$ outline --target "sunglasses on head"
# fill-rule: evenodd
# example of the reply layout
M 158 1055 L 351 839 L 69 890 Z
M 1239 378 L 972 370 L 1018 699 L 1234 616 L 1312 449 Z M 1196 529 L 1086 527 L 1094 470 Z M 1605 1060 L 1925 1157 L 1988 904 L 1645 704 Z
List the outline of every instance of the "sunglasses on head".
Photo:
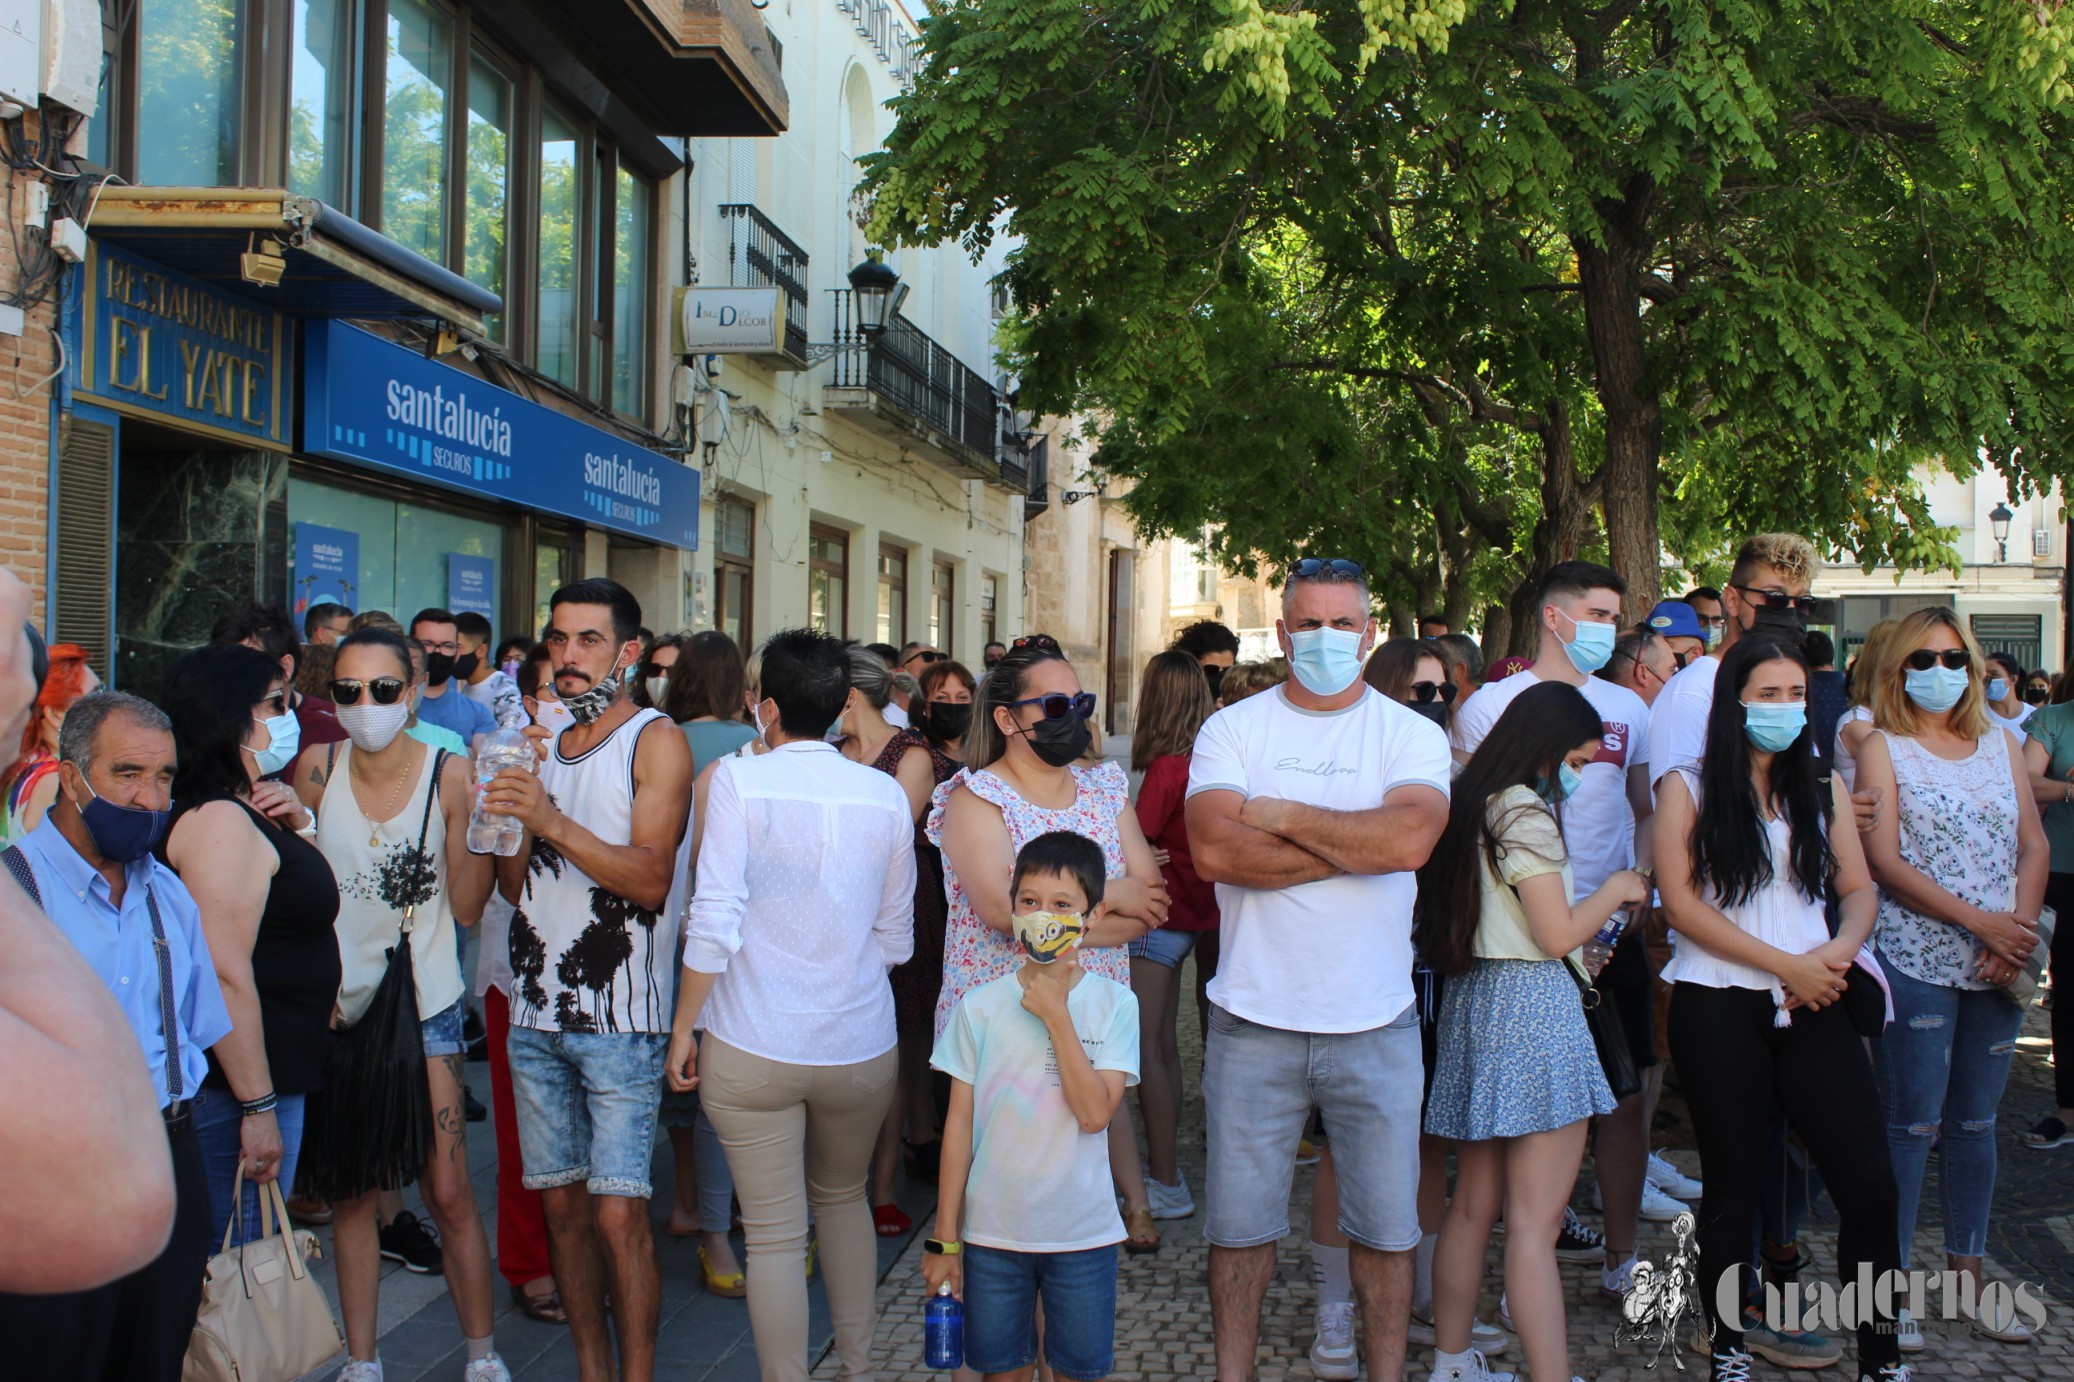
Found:
M 1443 705 L 1451 705 L 1457 693 L 1457 688 L 1451 683 L 1437 683 L 1429 681 L 1418 681 L 1411 684 L 1408 689 L 1410 700 L 1416 703 L 1431 703 L 1437 698 Z
M 1019 636 L 1009 645 L 1014 651 L 1028 648 L 1056 653 L 1061 651 L 1060 646 L 1054 637 L 1044 634 Z
M 1030 705 L 1040 706 L 1044 720 L 1054 720 L 1063 718 L 1069 713 L 1075 713 L 1085 720 L 1094 717 L 1097 699 L 1093 693 L 1082 692 L 1074 695 L 1056 693 L 1005 703 L 1012 709 Z
M 379 705 L 392 705 L 400 699 L 407 685 L 401 678 L 383 677 L 364 682 L 356 679 L 334 679 L 329 684 L 331 698 L 336 705 L 351 706 L 359 704 L 363 689 L 371 695 L 373 703 Z
M 1903 663 L 1909 670 L 1928 671 L 1941 661 L 1944 667 L 1954 670 L 1966 670 L 1970 664 L 1970 653 L 1966 648 L 1941 650 L 1917 649 L 1906 655 Z
M 1329 572 L 1333 577 L 1345 579 L 1361 579 L 1364 575 L 1364 568 L 1352 560 L 1340 558 L 1305 558 L 1292 565 L 1289 570 L 1289 577 L 1300 580 L 1314 579 Z
M 1733 587 L 1766 608 L 1776 610 L 1791 610 L 1804 616 L 1812 616 L 1816 603 L 1812 596 L 1794 596 L 1783 592 L 1760 590 L 1744 586 Z

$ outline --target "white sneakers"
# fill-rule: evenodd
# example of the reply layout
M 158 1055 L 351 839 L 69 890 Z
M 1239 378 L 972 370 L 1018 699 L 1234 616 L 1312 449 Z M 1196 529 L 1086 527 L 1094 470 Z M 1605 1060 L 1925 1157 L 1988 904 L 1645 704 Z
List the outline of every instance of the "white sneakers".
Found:
M 1471 1333 L 1471 1347 L 1488 1356 L 1498 1356 L 1509 1346 L 1509 1336 L 1501 1328 L 1473 1318 Z M 1432 1310 L 1430 1304 L 1423 1312 L 1415 1308 L 1411 1313 L 1407 1337 L 1410 1344 L 1432 1347 L 1437 1343 Z
M 373 1361 L 362 1361 L 349 1358 L 343 1369 L 337 1376 L 334 1382 L 384 1382 L 382 1366 L 379 1355 Z
M 1603 1294 L 1616 1301 L 1624 1300 L 1631 1286 L 1638 1255 L 1630 1253 L 1618 1266 L 1601 1268 L 1601 1286 Z
M 469 1362 L 464 1371 L 464 1382 L 512 1382 L 511 1375 L 500 1357 L 493 1352 L 485 1358 Z
M 1515 1374 L 1492 1372 L 1483 1353 L 1473 1348 L 1451 1363 L 1438 1366 L 1429 1374 L 1428 1382 L 1515 1382 Z
M 1323 1382 L 1352 1382 L 1360 1373 L 1354 1334 L 1354 1307 L 1350 1301 L 1321 1304 L 1316 1316 L 1316 1334 L 1308 1354 L 1313 1374 Z
M 1922 1353 L 1926 1346 L 1920 1323 L 1913 1318 L 1909 1310 L 1904 1307 L 1897 1310 L 1897 1333 L 1899 1350 L 1903 1353 Z
M 1170 1186 L 1158 1181 L 1146 1168 L 1145 1183 L 1151 1217 L 1156 1220 L 1167 1220 L 1185 1218 L 1194 1214 L 1196 1207 L 1183 1174 L 1177 1170 L 1177 1182 Z
M 1639 1213 L 1642 1219 L 1659 1222 L 1670 1222 L 1679 1214 L 1689 1212 L 1691 1207 L 1682 1200 L 1674 1198 L 1649 1180 L 1645 1180 Z M 1604 1213 L 1603 1192 L 1599 1185 L 1594 1184 L 1590 1202 L 1593 1209 Z
M 1703 1191 L 1703 1181 L 1686 1175 L 1680 1171 L 1659 1152 L 1653 1152 L 1649 1155 L 1645 1174 L 1647 1183 L 1656 1187 L 1667 1195 L 1679 1200 L 1692 1201 L 1701 1198 Z

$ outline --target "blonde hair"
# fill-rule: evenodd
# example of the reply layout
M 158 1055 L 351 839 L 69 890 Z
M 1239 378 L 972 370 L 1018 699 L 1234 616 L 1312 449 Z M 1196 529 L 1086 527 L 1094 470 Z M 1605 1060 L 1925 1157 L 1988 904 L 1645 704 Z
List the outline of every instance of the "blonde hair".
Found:
M 1876 622 L 1870 629 L 1860 649 L 1849 679 L 1847 702 L 1850 708 L 1869 707 L 1872 701 L 1874 688 L 1883 675 L 1893 650 L 1898 621 L 1893 618 L 1885 618 Z
M 1882 731 L 1910 738 L 1919 738 L 1923 727 L 1923 714 L 1905 692 L 1906 659 L 1935 629 L 1950 630 L 1970 655 L 1967 687 L 1949 713 L 1948 726 L 1958 737 L 1976 740 L 1990 730 L 1982 675 L 1983 657 L 1971 634 L 1950 609 L 1932 607 L 1918 610 L 1897 619 L 1888 655 L 1873 685 L 1872 706 L 1875 726 Z
M 1288 679 L 1289 671 L 1286 660 L 1278 657 L 1266 660 L 1238 663 L 1227 669 L 1219 683 L 1218 697 L 1222 704 L 1228 706 L 1280 684 Z
M 1820 565 L 1819 557 L 1812 543 L 1804 537 L 1790 533 L 1764 533 L 1751 536 L 1738 548 L 1729 583 L 1735 586 L 1747 585 L 1753 574 L 1751 568 L 1761 565 L 1771 567 L 1790 580 L 1811 585 Z

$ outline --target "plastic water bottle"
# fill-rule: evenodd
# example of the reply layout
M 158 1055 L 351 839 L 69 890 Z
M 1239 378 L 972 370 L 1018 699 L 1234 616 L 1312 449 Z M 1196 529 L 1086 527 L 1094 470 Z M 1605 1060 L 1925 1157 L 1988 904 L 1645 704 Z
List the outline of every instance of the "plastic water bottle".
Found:
M 963 1332 L 964 1326 L 962 1302 L 951 1294 L 950 1285 L 946 1281 L 925 1307 L 925 1365 L 934 1370 L 956 1369 L 963 1364 Z
M 521 823 L 513 817 L 484 814 L 483 791 L 499 772 L 511 766 L 532 771 L 536 757 L 530 741 L 522 732 L 514 728 L 501 728 L 484 737 L 480 751 L 475 759 L 476 796 L 468 828 L 468 848 L 474 853 L 510 856 L 518 852 L 525 831 Z
M 1614 911 L 1605 924 L 1585 945 L 1583 955 L 1587 972 L 1596 978 L 1610 958 L 1615 946 L 1632 916 L 1633 907 L 1624 905 Z

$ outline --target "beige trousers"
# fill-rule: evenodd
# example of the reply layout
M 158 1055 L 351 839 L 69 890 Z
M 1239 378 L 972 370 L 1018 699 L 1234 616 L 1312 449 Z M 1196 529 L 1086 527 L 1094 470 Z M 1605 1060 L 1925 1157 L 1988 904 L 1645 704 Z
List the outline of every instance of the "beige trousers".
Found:
M 698 1065 L 702 1104 L 724 1147 L 740 1202 L 748 1253 L 746 1268 L 749 1311 L 763 1382 L 806 1382 L 808 1374 L 808 1300 L 805 1265 L 810 1209 L 820 1237 L 819 1262 L 830 1306 L 841 1377 L 864 1382 L 872 1376 L 871 1355 L 876 1319 L 877 1238 L 868 1203 L 867 1178 L 875 1140 L 895 1095 L 898 1049 L 861 1063 L 838 1066 L 796 1066 L 747 1053 L 708 1033 L 703 1037 Z

